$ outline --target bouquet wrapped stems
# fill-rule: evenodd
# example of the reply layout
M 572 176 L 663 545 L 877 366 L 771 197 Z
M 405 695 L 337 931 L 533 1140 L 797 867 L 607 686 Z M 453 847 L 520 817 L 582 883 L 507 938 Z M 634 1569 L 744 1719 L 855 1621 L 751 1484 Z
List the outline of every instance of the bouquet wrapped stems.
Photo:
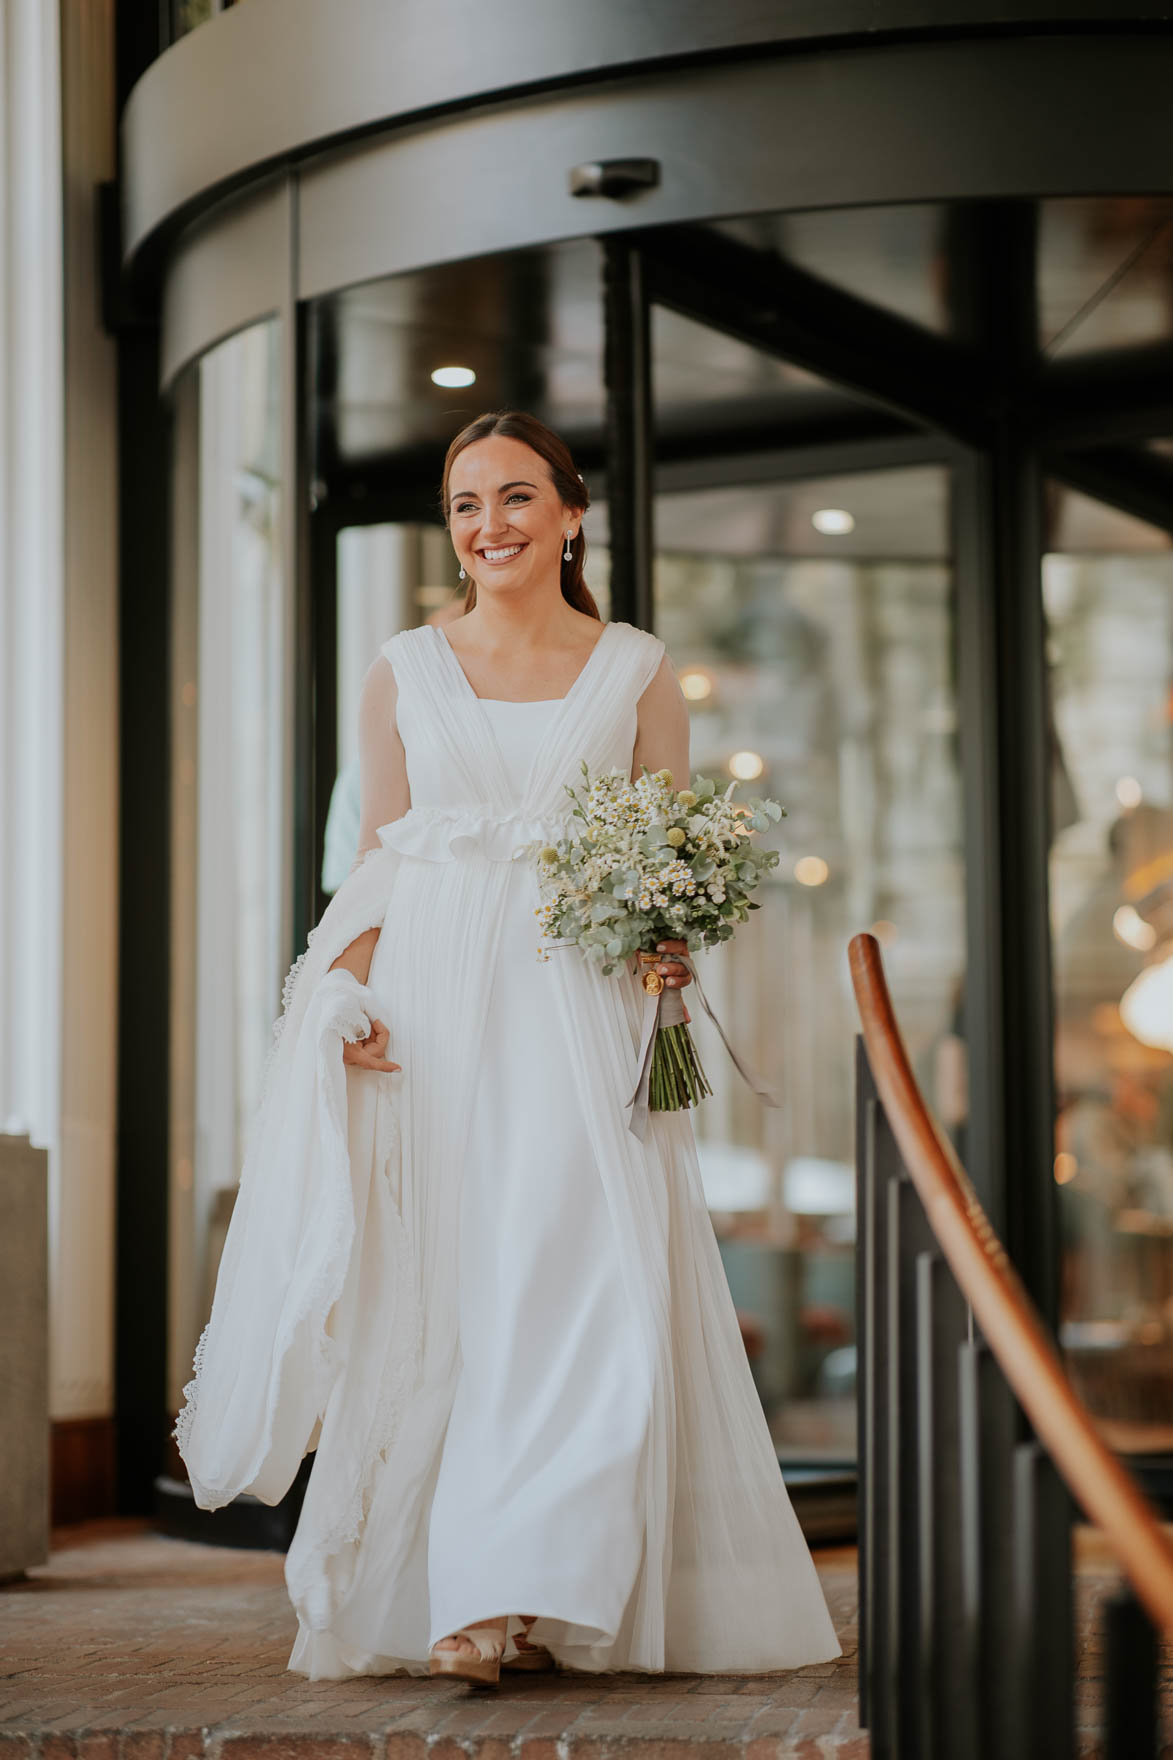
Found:
M 668 989 L 655 967 L 664 956 L 679 959 L 678 953 L 670 956 L 640 952 L 639 961 L 648 967 L 641 976 L 645 994 L 658 996 L 658 1005 L 651 1051 L 648 1093 L 650 1111 L 673 1111 L 697 1105 L 712 1089 L 698 1056 L 687 1021 L 683 997 L 679 990 Z

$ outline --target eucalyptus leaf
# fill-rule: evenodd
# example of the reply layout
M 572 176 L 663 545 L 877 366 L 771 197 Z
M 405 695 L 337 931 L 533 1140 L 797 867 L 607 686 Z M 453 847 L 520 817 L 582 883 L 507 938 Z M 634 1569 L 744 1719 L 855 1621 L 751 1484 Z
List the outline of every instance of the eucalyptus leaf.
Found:
M 595 923 L 607 922 L 625 914 L 623 905 L 612 897 L 605 895 L 599 895 L 593 900 L 590 911 L 591 921 Z

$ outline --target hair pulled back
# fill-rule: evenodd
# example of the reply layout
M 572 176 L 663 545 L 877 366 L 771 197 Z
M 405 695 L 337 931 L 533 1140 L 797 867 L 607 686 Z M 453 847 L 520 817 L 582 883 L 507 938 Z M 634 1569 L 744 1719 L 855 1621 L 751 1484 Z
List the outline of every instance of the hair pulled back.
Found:
M 528 446 L 544 460 L 555 489 L 564 505 L 584 513 L 590 504 L 588 491 L 564 440 L 538 418 L 526 412 L 507 410 L 483 413 L 465 427 L 453 439 L 446 454 L 441 487 L 441 503 L 446 526 L 450 518 L 450 477 L 455 460 L 468 446 L 493 436 L 515 439 Z M 563 598 L 574 608 L 601 621 L 598 607 L 584 579 L 586 541 L 581 525 L 571 544 L 571 559 L 561 561 L 561 589 Z M 470 577 L 466 586 L 464 612 L 470 612 L 476 604 L 476 582 Z

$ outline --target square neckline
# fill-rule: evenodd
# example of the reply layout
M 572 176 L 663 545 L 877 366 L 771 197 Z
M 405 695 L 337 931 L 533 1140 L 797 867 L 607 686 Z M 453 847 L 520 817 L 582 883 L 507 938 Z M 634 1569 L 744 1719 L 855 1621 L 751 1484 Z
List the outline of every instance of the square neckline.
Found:
M 481 699 L 473 688 L 442 626 L 438 624 L 421 625 L 433 632 L 432 649 L 442 669 L 452 674 L 452 691 L 469 705 L 469 712 L 479 719 L 486 746 L 492 754 L 491 766 L 496 774 L 496 787 L 503 800 L 515 805 L 515 792 L 497 734 L 498 725 L 505 724 L 485 705 L 495 702 L 522 706 L 519 699 Z M 599 649 L 611 649 L 624 633 L 631 633 L 631 627 L 613 619 L 604 624 L 591 652 L 566 694 L 559 699 L 531 699 L 527 707 L 541 701 L 554 709 L 543 721 L 545 747 L 558 740 L 568 719 L 574 712 L 595 669 L 604 662 Z M 523 802 L 529 799 L 542 757 L 542 744 L 534 750 L 521 797 Z

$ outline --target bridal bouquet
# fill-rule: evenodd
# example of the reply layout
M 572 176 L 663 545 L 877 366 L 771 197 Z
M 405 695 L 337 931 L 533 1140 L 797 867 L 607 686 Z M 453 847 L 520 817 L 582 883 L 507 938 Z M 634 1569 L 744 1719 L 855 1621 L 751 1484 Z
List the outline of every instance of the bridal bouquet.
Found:
M 758 905 L 749 898 L 764 873 L 778 864 L 779 852 L 759 846 L 752 836 L 782 818 L 785 810 L 774 800 L 754 798 L 745 804 L 733 800 L 734 781 L 720 793 L 714 780 L 697 775 L 691 787 L 674 790 L 671 771 L 643 772 L 634 783 L 618 769 L 592 777 L 584 761 L 581 786 L 564 785 L 573 803 L 571 833 L 554 844 L 529 846 L 537 855 L 541 904 L 537 912 L 542 935 L 576 946 L 606 974 L 634 955 L 649 967 L 641 981 L 649 1002 L 634 1105 L 664 1112 L 692 1106 L 711 1090 L 690 1035 L 682 999 L 652 968 L 664 958 L 678 958 L 691 970 L 699 998 L 746 1078 L 768 1100 L 770 1095 L 737 1058 L 704 997 L 694 965 L 685 955 L 658 955 L 657 942 L 682 938 L 689 949 L 725 941 Z

